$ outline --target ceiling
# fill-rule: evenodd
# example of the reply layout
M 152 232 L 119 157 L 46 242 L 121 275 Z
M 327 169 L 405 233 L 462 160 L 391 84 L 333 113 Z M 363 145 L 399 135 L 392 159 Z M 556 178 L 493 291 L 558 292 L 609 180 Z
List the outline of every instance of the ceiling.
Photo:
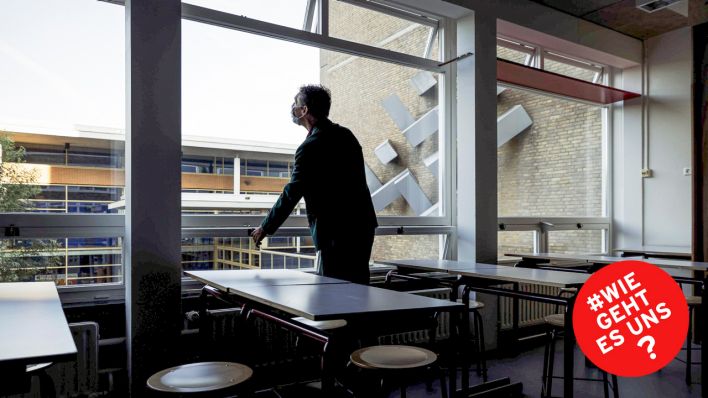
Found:
M 696 25 L 708 21 L 708 0 L 684 0 L 670 9 L 666 8 L 650 13 L 641 10 L 636 7 L 637 0 L 531 0 L 533 1 L 586 20 L 639 39 L 645 39 L 671 31 L 679 28 Z

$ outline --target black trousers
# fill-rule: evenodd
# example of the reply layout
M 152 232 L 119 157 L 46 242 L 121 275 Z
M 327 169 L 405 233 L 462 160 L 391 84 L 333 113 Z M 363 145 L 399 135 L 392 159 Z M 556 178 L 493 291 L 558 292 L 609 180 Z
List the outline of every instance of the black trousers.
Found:
M 355 283 L 368 285 L 370 281 L 369 264 L 374 238 L 374 230 L 370 232 L 355 234 L 350 234 L 339 236 L 328 241 L 319 243 L 319 260 L 317 266 L 317 271 L 319 275 L 345 280 Z

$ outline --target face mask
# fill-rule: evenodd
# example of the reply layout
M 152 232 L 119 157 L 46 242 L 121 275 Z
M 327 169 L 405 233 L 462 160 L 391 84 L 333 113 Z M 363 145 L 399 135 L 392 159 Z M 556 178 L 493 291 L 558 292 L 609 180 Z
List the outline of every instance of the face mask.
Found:
M 297 125 L 301 125 L 301 118 L 305 116 L 304 115 L 300 116 L 299 117 L 295 115 L 295 109 L 299 107 L 293 107 L 291 110 L 291 116 L 293 123 Z

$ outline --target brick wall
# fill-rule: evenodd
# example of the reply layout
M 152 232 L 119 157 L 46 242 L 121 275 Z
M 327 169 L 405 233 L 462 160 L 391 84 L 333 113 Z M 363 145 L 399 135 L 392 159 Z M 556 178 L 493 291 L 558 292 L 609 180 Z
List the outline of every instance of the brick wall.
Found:
M 517 90 L 508 89 L 498 97 L 498 115 L 518 104 L 522 104 L 533 120 L 534 125 L 498 149 L 499 216 L 600 216 L 602 211 L 602 129 L 600 108 Z M 366 163 L 384 184 L 406 168 L 410 170 L 431 202 L 438 202 L 438 181 L 422 162 L 424 158 L 438 151 L 438 135 L 434 135 L 415 148 L 410 145 L 383 108 L 382 101 L 391 94 L 397 94 L 416 120 L 439 103 L 435 87 L 421 97 L 409 81 L 419 70 L 358 57 L 321 50 L 321 82 L 331 90 L 333 95 L 332 120 L 351 129 L 361 143 Z M 331 2 L 330 7 L 330 32 L 332 36 L 419 56 L 423 54 L 429 30 L 422 26 L 410 28 L 411 22 L 340 2 Z M 436 257 L 439 249 L 439 236 L 377 237 L 372 258 Z M 551 234 L 551 248 L 555 251 L 599 251 L 600 231 L 571 231 Z M 532 247 L 531 233 L 499 233 L 500 251 Z M 400 156 L 385 166 L 375 156 L 374 149 L 387 138 Z M 412 211 L 403 198 L 399 198 L 378 215 L 413 216 Z M 576 71 L 559 64 L 553 66 L 555 72 L 572 75 Z M 406 33 L 393 40 L 387 41 L 392 35 L 407 29 Z M 432 51 L 435 58 L 438 50 L 436 45 Z
M 522 105 L 533 121 L 533 125 L 498 149 L 498 211 L 500 216 L 602 216 L 602 123 L 601 108 L 575 102 L 515 89 L 508 89 L 498 96 L 498 116 L 517 104 Z M 602 231 L 557 231 L 549 233 L 549 249 L 554 252 L 597 252 L 601 251 Z M 499 232 L 499 253 L 514 251 L 528 251 L 532 246 L 532 232 Z M 591 74 L 579 68 L 554 62 L 552 68 L 554 72 L 587 80 L 592 78 Z M 509 60 L 516 55 L 512 50 L 498 47 L 498 56 Z
M 382 101 L 393 93 L 398 96 L 416 120 L 439 103 L 435 87 L 422 96 L 418 94 L 410 80 L 419 70 L 345 54 L 321 50 L 321 82 L 332 91 L 333 103 L 330 116 L 332 120 L 352 130 L 362 146 L 366 163 L 384 185 L 408 167 L 429 200 L 434 204 L 439 200 L 437 180 L 423 162 L 424 158 L 438 151 L 438 134 L 433 135 L 416 147 L 411 146 L 382 106 Z M 376 45 L 411 26 L 413 22 L 388 16 L 341 2 L 330 2 L 330 36 L 382 47 L 395 51 L 423 56 L 430 28 L 423 26 L 415 26 L 399 37 L 383 45 Z M 415 257 L 424 258 L 436 258 L 438 251 L 438 236 L 398 236 L 394 237 L 376 237 L 372 259 Z M 405 199 L 401 197 L 377 214 L 391 216 L 415 216 Z M 374 149 L 388 138 L 399 157 L 387 164 L 382 164 L 374 154 Z M 434 47 L 433 56 L 437 53 L 437 46 Z

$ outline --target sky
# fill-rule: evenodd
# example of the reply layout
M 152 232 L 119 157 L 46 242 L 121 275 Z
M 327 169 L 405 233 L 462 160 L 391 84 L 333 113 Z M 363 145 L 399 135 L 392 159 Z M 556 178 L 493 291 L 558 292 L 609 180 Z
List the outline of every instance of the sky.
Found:
M 0 124 L 15 124 L 70 128 L 77 124 L 121 128 L 125 126 L 125 52 L 124 7 L 95 0 L 0 0 Z M 182 121 L 183 135 L 190 135 L 296 144 L 302 141 L 307 131 L 291 123 L 290 106 L 300 84 L 319 82 L 319 49 L 189 21 L 182 21 Z M 306 0 L 193 0 L 185 2 L 296 28 L 302 28 Z

